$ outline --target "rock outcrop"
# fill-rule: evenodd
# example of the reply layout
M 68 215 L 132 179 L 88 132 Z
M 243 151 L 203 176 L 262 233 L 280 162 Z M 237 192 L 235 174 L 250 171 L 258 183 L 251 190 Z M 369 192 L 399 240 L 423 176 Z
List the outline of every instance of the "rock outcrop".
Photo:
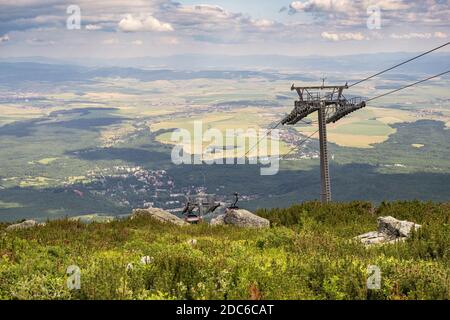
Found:
M 161 209 L 155 208 L 150 208 L 148 209 L 137 209 L 133 210 L 132 219 L 137 216 L 144 215 L 149 216 L 157 220 L 165 223 L 169 223 L 182 226 L 187 225 L 189 224 L 182 219 L 168 212 Z
M 391 237 L 397 237 L 395 238 L 404 237 L 409 237 L 413 230 L 418 230 L 421 226 L 412 222 L 398 220 L 390 216 L 382 217 L 378 218 L 378 231 L 385 234 L 389 235 Z
M 210 221 L 210 225 L 214 226 L 221 225 L 225 225 L 225 219 L 224 221 L 225 215 L 226 214 L 221 214 L 223 215 L 220 215 L 215 218 L 214 218 Z
M 6 228 L 7 231 L 9 231 L 21 229 L 26 229 L 35 227 L 39 225 L 39 224 L 37 221 L 33 220 L 26 220 L 26 221 L 16 224 L 11 225 Z
M 246 210 L 242 209 L 228 209 L 224 215 L 220 215 L 214 219 L 211 220 L 210 225 L 232 225 L 240 227 L 255 228 L 265 228 L 270 227 L 270 222 L 266 219 L 258 216 Z
M 413 230 L 417 230 L 422 226 L 411 222 L 398 220 L 390 216 L 385 217 L 378 217 L 378 231 L 374 231 L 363 234 L 354 238 L 366 245 L 382 244 L 387 243 L 394 243 L 403 241 L 407 239 L 411 234 Z

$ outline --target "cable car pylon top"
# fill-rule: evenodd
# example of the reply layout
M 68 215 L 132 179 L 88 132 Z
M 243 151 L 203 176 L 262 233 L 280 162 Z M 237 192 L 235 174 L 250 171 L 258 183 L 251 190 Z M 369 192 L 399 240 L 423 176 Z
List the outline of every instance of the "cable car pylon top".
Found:
M 327 108 L 326 112 L 327 116 L 326 123 L 334 123 L 351 113 L 366 106 L 366 102 L 360 97 L 355 97 L 347 100 L 343 94 L 344 90 L 354 86 L 390 71 L 413 61 L 438 50 L 450 45 L 450 41 L 446 43 L 397 64 L 358 81 L 350 85 L 346 84 L 342 86 L 325 86 L 326 77 L 322 77 L 322 86 L 301 86 L 297 87 L 293 84 L 290 91 L 296 90 L 301 100 L 295 102 L 294 110 L 280 122 L 284 124 L 292 125 L 297 123 L 310 114 L 319 110 L 320 104 Z M 323 90 L 332 90 L 332 92 L 327 94 L 322 94 Z M 370 99 L 370 101 L 375 99 Z
M 299 100 L 295 101 L 295 106 L 291 113 L 282 120 L 280 124 L 287 125 L 294 125 L 322 107 L 326 108 L 325 112 L 327 117 L 326 122 L 327 124 L 336 122 L 350 113 L 365 107 L 366 104 L 361 97 L 356 97 L 349 99 L 346 98 L 343 93 L 345 89 L 348 89 L 348 84 L 337 86 L 325 86 L 324 81 L 321 86 L 298 86 L 292 85 L 291 91 L 296 91 L 299 96 Z M 324 90 L 332 90 L 325 93 Z

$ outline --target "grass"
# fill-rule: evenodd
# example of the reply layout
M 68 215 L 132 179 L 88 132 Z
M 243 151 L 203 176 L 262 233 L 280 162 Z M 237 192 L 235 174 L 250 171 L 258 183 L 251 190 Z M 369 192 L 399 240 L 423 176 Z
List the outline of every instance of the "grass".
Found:
M 374 144 L 379 144 L 385 142 L 392 135 L 396 133 L 396 129 L 391 126 L 397 123 L 417 121 L 411 112 L 400 110 L 367 107 L 354 113 L 347 117 L 342 119 L 336 123 L 328 125 L 328 141 L 344 147 L 362 148 L 360 149 L 372 148 Z M 302 133 L 308 135 L 316 130 L 316 125 L 305 127 L 297 127 L 297 130 Z M 313 137 L 318 138 L 318 133 Z
M 241 229 L 227 226 L 211 227 L 205 224 L 195 226 L 181 227 L 163 224 L 146 217 L 102 223 L 85 224 L 67 219 L 50 221 L 44 226 L 31 229 L 5 232 L 6 224 L 0 224 L 0 299 L 312 299 L 449 299 L 450 249 L 450 204 L 413 202 L 384 203 L 376 209 L 364 202 L 338 203 L 323 206 L 315 202 L 306 203 L 286 209 L 258 210 L 258 214 L 271 220 L 272 228 L 261 230 Z M 423 228 L 405 243 L 367 248 L 350 240 L 356 235 L 376 229 L 376 217 L 390 215 L 422 224 Z M 380 266 L 382 273 L 382 286 L 380 290 L 366 290 L 367 268 L 371 265 Z M 66 270 L 69 265 L 78 265 L 81 271 L 81 290 L 69 290 L 66 284 L 68 277 Z M 151 263 L 143 265 L 140 261 L 143 256 L 152 256 Z M 197 239 L 196 245 L 191 243 L 190 239 Z
M 59 159 L 58 157 L 53 157 L 49 158 L 44 158 L 37 161 L 37 163 L 44 165 L 47 165 Z
M 241 129 L 246 130 L 250 128 L 258 129 L 265 124 L 269 123 L 269 121 L 274 119 L 268 119 L 258 114 L 266 111 L 261 108 L 245 108 L 243 109 L 237 109 L 232 112 L 213 112 L 208 114 L 204 114 L 191 117 L 183 117 L 157 123 L 152 125 L 152 130 L 155 131 L 163 129 L 177 128 L 181 128 L 189 130 L 192 128 L 194 121 L 201 121 L 203 124 L 203 129 L 206 130 L 212 128 L 216 128 L 222 131 L 229 129 Z
M 383 125 L 383 123 L 377 120 L 365 120 L 363 121 L 356 121 L 349 125 L 337 127 L 337 128 L 329 131 L 332 133 L 338 133 L 360 135 L 373 136 L 377 136 L 390 135 L 396 131 L 388 126 Z
M 19 186 L 23 188 L 28 187 L 47 187 L 52 180 L 46 177 L 41 177 L 37 176 L 39 177 L 26 177 L 20 180 Z

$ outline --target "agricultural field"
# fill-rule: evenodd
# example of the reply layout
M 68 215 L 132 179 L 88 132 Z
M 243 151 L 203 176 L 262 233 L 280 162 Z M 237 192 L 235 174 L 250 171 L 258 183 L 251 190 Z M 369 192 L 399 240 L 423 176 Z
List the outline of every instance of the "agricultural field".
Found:
M 352 113 L 350 117 L 344 118 L 336 123 L 328 125 L 328 137 L 329 141 L 343 147 L 369 148 L 373 148 L 375 144 L 380 144 L 388 140 L 389 136 L 396 133 L 395 124 L 402 123 L 409 123 L 424 119 L 436 120 L 439 119 L 447 124 L 449 119 L 445 117 L 438 118 L 433 116 L 420 118 L 415 111 L 401 110 L 403 109 L 384 108 L 366 107 L 365 109 Z M 303 126 L 296 129 L 301 133 L 307 135 L 315 131 L 315 126 Z M 318 138 L 318 133 L 312 137 Z
M 272 121 L 275 122 L 279 110 L 273 110 L 265 108 L 247 107 L 249 108 L 237 108 L 227 112 L 212 112 L 198 116 L 187 118 L 179 118 L 154 124 L 150 127 L 153 132 L 169 130 L 171 131 L 157 135 L 156 141 L 166 144 L 171 144 L 176 145 L 180 142 L 172 139 L 173 130 L 182 129 L 188 131 L 192 139 L 191 143 L 187 142 L 183 147 L 186 153 L 195 154 L 198 147 L 200 151 L 206 149 L 213 143 L 201 140 L 202 136 L 195 142 L 195 123 L 197 122 L 200 127 L 199 131 L 203 134 L 207 131 L 212 129 L 220 131 L 223 137 L 223 141 L 215 141 L 219 146 L 228 147 L 227 143 L 231 142 L 232 149 L 221 150 L 214 154 L 214 158 L 237 157 L 241 154 L 248 152 L 250 157 L 258 155 L 258 148 L 250 149 L 268 133 L 260 131 L 268 128 L 268 124 Z M 289 146 L 282 141 L 277 140 L 278 148 L 272 147 L 273 141 L 269 135 L 267 143 L 267 151 L 266 156 L 281 155 L 289 151 Z M 240 132 L 242 132 L 239 136 L 243 140 L 237 139 L 236 135 Z

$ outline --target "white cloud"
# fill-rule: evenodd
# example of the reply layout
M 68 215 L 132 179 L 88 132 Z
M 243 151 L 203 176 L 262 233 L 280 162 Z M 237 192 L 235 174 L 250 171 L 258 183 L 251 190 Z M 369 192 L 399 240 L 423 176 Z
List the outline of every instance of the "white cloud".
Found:
M 203 4 L 199 5 L 179 5 L 166 12 L 166 19 L 170 21 L 175 25 L 179 26 L 180 29 L 196 29 L 200 31 L 210 31 L 219 29 L 224 30 L 229 33 L 232 27 L 241 27 L 252 26 L 252 22 L 257 20 L 253 20 L 248 16 L 246 16 L 241 13 L 239 13 L 228 11 L 221 7 L 216 5 L 210 5 Z M 264 22 L 267 23 L 268 20 Z
M 399 10 L 406 10 L 412 8 L 415 4 L 402 0 L 380 0 L 372 3 L 371 1 L 351 0 L 308 0 L 304 1 L 295 1 L 290 4 L 290 9 L 294 11 L 317 12 L 335 12 L 350 13 L 360 11 L 365 12 L 369 5 L 377 5 L 380 9 L 388 11 Z
M 396 33 L 392 34 L 389 36 L 393 39 L 428 39 L 432 38 L 432 34 L 430 33 L 416 33 L 398 34 L 394 34 Z
M 174 37 L 165 37 L 160 39 L 162 43 L 169 45 L 178 45 L 179 43 L 179 42 L 178 38 Z
M 97 25 L 89 24 L 85 26 L 86 30 L 94 31 L 97 30 L 101 30 L 102 28 L 102 26 L 101 25 Z
M 106 39 L 102 41 L 103 44 L 110 45 L 114 45 L 119 44 L 119 40 L 115 38 L 109 38 L 111 39 Z
M 27 43 L 31 45 L 44 46 L 55 45 L 56 42 L 52 40 L 45 39 L 36 37 L 29 39 L 26 40 Z
M 328 11 L 347 12 L 354 11 L 357 4 L 353 1 L 347 0 L 308 0 L 306 1 L 295 1 L 290 4 L 290 9 L 294 11 L 303 11 L 307 12 L 318 11 Z
M 385 26 L 390 25 L 398 25 L 405 22 L 424 25 L 448 25 L 450 20 L 450 3 L 446 0 L 429 0 L 423 1 L 401 0 L 379 0 L 375 1 L 371 0 L 302 0 L 300 1 L 293 1 L 289 6 L 289 14 L 294 14 L 300 12 L 307 13 L 316 18 L 315 22 L 322 24 L 330 24 L 343 26 L 356 25 L 363 26 L 368 18 L 367 12 L 367 8 L 372 5 L 380 8 L 383 21 Z
M 439 39 L 447 38 L 447 34 L 443 32 L 435 32 L 434 35 L 435 38 L 441 38 Z
M 275 22 L 273 20 L 263 19 L 260 19 L 256 20 L 252 20 L 252 24 L 256 27 L 261 28 L 269 28 L 275 25 Z
M 10 39 L 8 35 L 6 34 L 7 35 L 0 36 L 0 43 L 4 42 L 8 42 Z
M 334 41 L 343 41 L 350 40 L 361 41 L 367 39 L 363 34 L 359 32 L 357 33 L 337 33 L 321 32 L 321 37 L 327 40 Z
M 412 3 L 408 3 L 402 0 L 380 0 L 382 1 L 375 2 L 372 4 L 379 7 L 383 10 L 387 11 L 402 10 L 406 10 L 410 9 L 415 5 Z
M 141 40 L 135 40 L 131 42 L 133 43 L 131 44 L 138 45 L 143 45 L 143 41 Z
M 203 15 L 217 18 L 221 18 L 223 19 L 231 17 L 232 15 L 231 13 L 223 9 L 222 7 L 215 5 L 199 4 L 201 5 L 187 6 L 182 6 L 178 8 L 179 13 Z
M 129 13 L 125 18 L 120 21 L 118 25 L 120 30 L 126 32 L 137 32 L 146 31 L 165 32 L 169 32 L 174 30 L 171 24 L 162 22 L 150 15 L 145 18 L 135 18 Z
M 334 33 L 322 32 L 321 35 L 322 38 L 333 41 L 339 41 L 339 35 Z
M 447 37 L 447 34 L 443 32 L 435 32 L 433 33 L 427 32 L 425 33 L 414 33 L 396 34 L 394 33 L 389 36 L 393 39 L 404 39 L 408 40 L 413 39 L 426 39 L 437 38 L 442 39 Z

